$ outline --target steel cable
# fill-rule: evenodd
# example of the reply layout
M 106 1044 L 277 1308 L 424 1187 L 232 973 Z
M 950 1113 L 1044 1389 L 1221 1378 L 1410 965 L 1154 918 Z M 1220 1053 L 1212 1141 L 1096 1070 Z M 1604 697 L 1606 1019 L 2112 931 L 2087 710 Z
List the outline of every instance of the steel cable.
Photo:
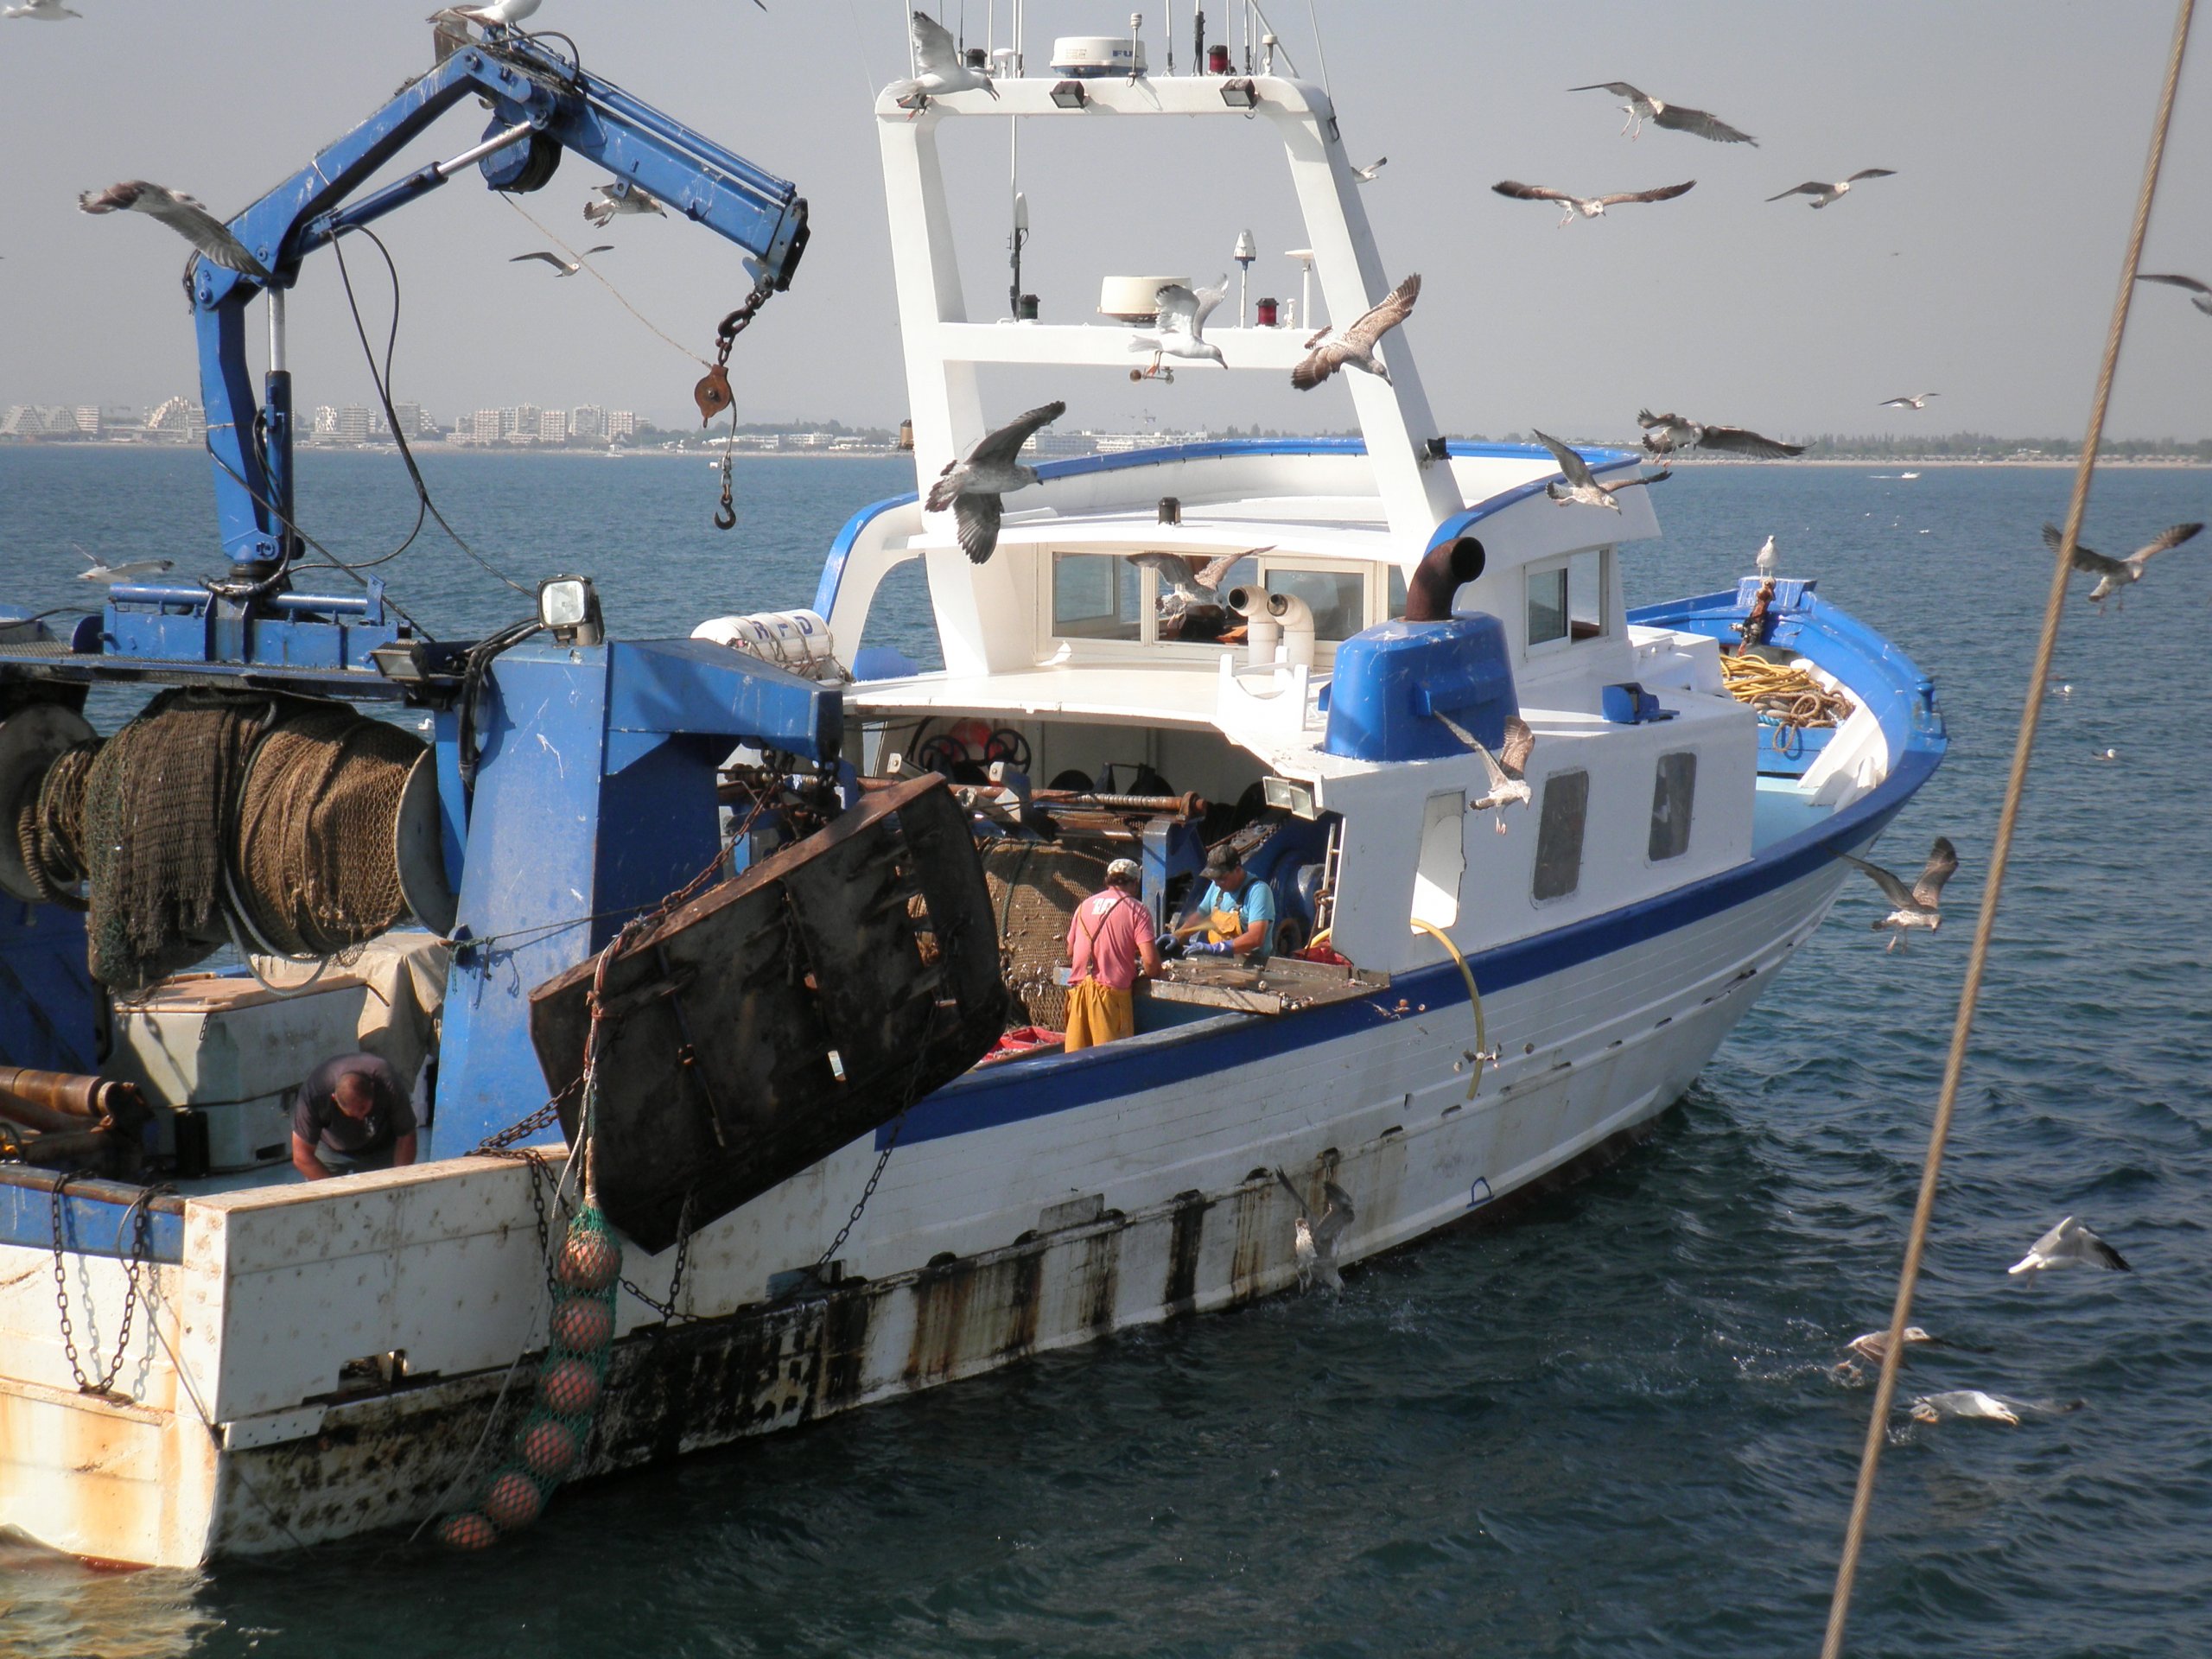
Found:
M 2126 327 L 2142 246 L 2158 184 L 2178 80 L 2192 22 L 2194 0 L 2179 0 L 2174 35 L 2088 426 L 2051 582 L 1990 861 L 1986 887 L 1961 993 L 1846 1533 L 1821 1652 L 1822 1659 L 1840 1659 L 1881 1452 L 1887 1440 L 1888 1421 L 1940 1174 L 2045 691 L 2119 355 Z

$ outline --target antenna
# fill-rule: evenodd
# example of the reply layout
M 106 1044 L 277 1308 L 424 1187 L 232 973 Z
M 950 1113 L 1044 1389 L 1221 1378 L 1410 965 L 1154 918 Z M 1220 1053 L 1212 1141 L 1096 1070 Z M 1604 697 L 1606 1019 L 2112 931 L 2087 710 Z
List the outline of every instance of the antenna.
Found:
M 1020 273 L 1022 251 L 1030 234 L 1029 216 L 1025 194 L 1017 189 L 1014 194 L 1012 212 L 1011 257 L 1010 317 L 1018 321 L 1023 317 L 1023 300 Z
M 1300 306 L 1295 321 L 1298 326 L 1312 327 L 1310 304 L 1311 282 L 1314 269 L 1314 252 L 1311 248 L 1286 251 L 1286 256 L 1298 259 L 1301 262 L 1301 282 Z
M 1232 257 L 1240 267 L 1239 292 L 1240 305 L 1238 327 L 1247 327 L 1249 319 L 1248 301 L 1249 268 L 1256 257 L 1256 248 L 1251 232 L 1248 228 L 1240 232 Z

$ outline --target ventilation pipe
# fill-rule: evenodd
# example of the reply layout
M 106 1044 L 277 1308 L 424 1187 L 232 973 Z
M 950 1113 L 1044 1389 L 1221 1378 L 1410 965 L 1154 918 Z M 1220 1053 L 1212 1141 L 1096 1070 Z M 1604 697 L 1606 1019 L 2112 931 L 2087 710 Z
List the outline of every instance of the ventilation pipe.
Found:
M 1409 621 L 1443 621 L 1451 618 L 1452 600 L 1459 588 L 1481 575 L 1487 559 L 1481 542 L 1471 537 L 1461 537 L 1430 550 L 1408 579 L 1403 620 Z
M 1283 646 L 1286 666 L 1312 668 L 1315 659 L 1316 633 L 1314 619 L 1307 602 L 1294 595 L 1274 594 L 1260 588 L 1239 587 L 1230 593 L 1227 601 L 1234 613 L 1245 619 L 1248 629 L 1248 663 L 1254 667 L 1273 666 L 1278 643 Z

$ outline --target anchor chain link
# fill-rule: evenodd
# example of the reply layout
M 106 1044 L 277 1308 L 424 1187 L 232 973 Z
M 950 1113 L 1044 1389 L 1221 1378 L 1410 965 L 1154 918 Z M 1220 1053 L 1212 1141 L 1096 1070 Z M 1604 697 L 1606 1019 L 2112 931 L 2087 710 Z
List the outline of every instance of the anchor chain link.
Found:
M 735 338 L 749 326 L 775 289 L 766 276 L 760 278 L 744 302 L 723 318 L 716 328 L 717 347 L 715 361 L 695 386 L 694 396 L 704 426 L 726 409 L 732 417 L 721 461 L 720 503 L 713 517 L 716 527 L 726 531 L 735 526 L 732 471 L 736 422 L 734 401 L 727 365 Z
M 65 1268 L 64 1210 L 67 1189 L 78 1172 L 63 1173 L 50 1191 L 53 1264 L 60 1328 L 66 1357 L 80 1393 L 108 1395 L 125 1363 L 140 1294 L 139 1273 L 152 1254 L 151 1204 L 155 1198 L 175 1189 L 162 1183 L 144 1189 L 132 1205 L 133 1233 L 130 1252 L 124 1261 L 126 1290 L 114 1355 L 97 1381 L 88 1380 L 83 1369 L 70 1311 Z

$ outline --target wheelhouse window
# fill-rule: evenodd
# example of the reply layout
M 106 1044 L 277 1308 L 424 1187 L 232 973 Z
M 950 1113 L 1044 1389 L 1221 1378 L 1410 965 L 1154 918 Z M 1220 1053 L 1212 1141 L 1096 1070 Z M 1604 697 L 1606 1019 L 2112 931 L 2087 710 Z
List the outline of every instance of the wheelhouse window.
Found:
M 1055 637 L 1085 639 L 1138 640 L 1142 635 L 1141 570 L 1122 556 L 1080 553 L 1055 553 L 1052 564 L 1052 630 Z
M 1265 585 L 1269 592 L 1298 598 L 1306 603 L 1314 617 L 1316 639 L 1322 641 L 1340 642 L 1358 632 L 1364 625 L 1366 578 L 1357 571 L 1277 569 L 1268 571 Z
M 1430 795 L 1426 808 L 1411 909 L 1412 920 L 1448 929 L 1459 919 L 1460 887 L 1465 871 L 1464 830 L 1466 817 L 1465 796 L 1462 791 Z
M 1588 549 L 1568 556 L 1566 559 L 1529 569 L 1526 575 L 1528 645 L 1535 646 L 1600 637 L 1605 631 L 1606 552 L 1605 549 Z
M 1688 848 L 1694 806 L 1697 756 L 1691 751 L 1661 755 L 1656 768 L 1648 844 L 1648 859 L 1654 862 L 1681 856 Z
M 1589 776 L 1586 771 L 1577 770 L 1554 774 L 1546 779 L 1542 794 L 1532 894 L 1539 901 L 1567 897 L 1577 891 L 1588 799 Z

